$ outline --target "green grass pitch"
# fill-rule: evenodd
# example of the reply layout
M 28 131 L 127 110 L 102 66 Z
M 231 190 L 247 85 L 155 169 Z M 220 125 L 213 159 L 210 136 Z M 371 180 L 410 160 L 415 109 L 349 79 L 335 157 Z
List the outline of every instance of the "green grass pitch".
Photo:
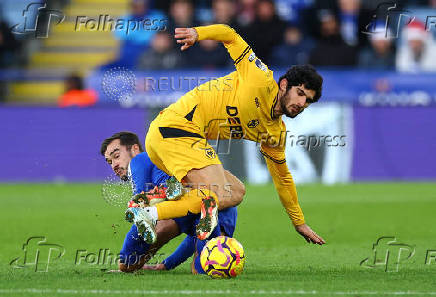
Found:
M 258 186 L 248 185 L 245 199 L 239 208 L 239 215 L 235 236 L 244 246 L 247 259 L 244 273 L 236 279 L 226 280 L 212 280 L 205 276 L 190 275 L 190 263 L 186 262 L 174 270 L 167 272 L 143 272 L 131 274 L 110 274 L 102 271 L 110 266 L 102 264 L 74 263 L 77 250 L 85 250 L 90 253 L 98 253 L 98 249 L 109 249 L 114 253 L 118 253 L 129 226 L 123 219 L 123 209 L 108 205 L 101 197 L 101 184 L 32 184 L 0 185 L 0 224 L 1 228 L 0 261 L 0 296 L 128 296 L 152 295 L 183 296 L 358 296 L 425 296 L 436 295 L 436 183 L 403 183 L 381 184 L 357 184 L 332 186 L 304 185 L 298 187 L 300 202 L 309 225 L 328 242 L 325 246 L 309 245 L 295 232 L 279 201 L 272 185 Z M 35 272 L 35 266 L 29 265 L 24 268 L 13 268 L 9 263 L 15 258 L 23 256 L 22 246 L 30 236 L 46 236 L 47 242 L 64 246 L 65 253 L 62 257 L 51 262 L 47 272 Z M 395 236 L 398 244 L 407 244 L 415 253 L 407 260 L 408 248 L 400 249 L 398 245 L 380 245 L 377 250 L 381 258 L 389 250 L 389 269 L 393 268 L 399 252 L 401 262 L 398 266 L 398 271 L 386 272 L 386 266 L 381 263 L 373 268 L 363 267 L 359 263 L 366 258 L 374 256 L 373 245 L 380 236 Z M 184 236 L 182 235 L 161 250 L 162 255 L 171 253 Z

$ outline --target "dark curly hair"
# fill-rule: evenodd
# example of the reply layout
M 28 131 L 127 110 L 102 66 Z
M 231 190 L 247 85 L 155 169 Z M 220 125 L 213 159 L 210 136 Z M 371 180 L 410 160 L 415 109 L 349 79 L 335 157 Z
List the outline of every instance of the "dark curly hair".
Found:
M 310 65 L 298 65 L 292 67 L 283 75 L 279 79 L 279 85 L 282 79 L 286 79 L 288 83 L 287 87 L 288 91 L 292 86 L 297 86 L 303 84 L 305 88 L 315 91 L 315 95 L 312 102 L 317 102 L 321 96 L 322 90 L 323 79 L 318 73 L 314 67 Z

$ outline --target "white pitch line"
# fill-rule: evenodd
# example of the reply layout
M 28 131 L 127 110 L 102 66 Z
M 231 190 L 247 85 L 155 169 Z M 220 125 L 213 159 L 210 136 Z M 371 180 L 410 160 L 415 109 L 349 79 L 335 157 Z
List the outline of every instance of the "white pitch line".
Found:
M 183 295 L 197 295 L 228 294 L 249 295 L 387 295 L 387 296 L 391 295 L 395 296 L 400 295 L 436 295 L 436 292 L 399 291 L 321 291 L 311 290 L 313 291 L 297 290 L 218 290 L 109 290 L 87 289 L 77 290 L 71 289 L 29 288 L 22 289 L 0 289 L 0 294 L 20 294 L 24 293 L 29 294 L 71 294 L 84 295 L 82 294 L 93 295 L 91 294 L 100 295 L 172 295 L 176 294 Z

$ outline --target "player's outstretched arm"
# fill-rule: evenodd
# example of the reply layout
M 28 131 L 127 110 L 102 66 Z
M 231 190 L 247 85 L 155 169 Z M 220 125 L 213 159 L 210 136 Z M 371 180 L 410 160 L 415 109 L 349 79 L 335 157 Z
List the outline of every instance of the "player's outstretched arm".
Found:
M 272 73 L 265 64 L 262 63 L 255 55 L 251 48 L 237 32 L 227 25 L 219 24 L 213 24 L 215 25 L 201 26 L 193 28 L 177 28 L 175 31 L 175 37 L 180 45 L 182 51 L 187 49 L 193 45 L 198 41 L 205 40 L 214 40 L 223 43 L 234 63 L 236 69 L 241 78 L 245 83 L 253 85 L 255 87 L 262 87 L 275 85 L 274 79 Z
M 171 270 L 175 268 L 179 265 L 186 261 L 190 256 L 192 256 L 195 250 L 195 243 L 196 237 L 192 236 L 187 236 L 180 244 L 174 252 L 169 256 L 161 263 L 152 265 L 144 265 L 143 268 L 145 270 Z
M 267 165 L 282 204 L 290 217 L 296 230 L 307 242 L 321 245 L 325 243 L 324 239 L 311 229 L 305 222 L 303 213 L 298 202 L 296 187 L 291 174 L 288 169 L 284 158 L 279 158 L 285 155 L 273 155 L 271 150 L 268 154 L 262 151 L 264 155 Z
M 198 35 L 197 31 L 193 28 L 176 28 L 175 31 L 175 36 L 173 36 L 177 39 L 177 43 L 182 45 L 181 50 L 183 51 L 195 44 L 195 43 L 198 39 Z
M 181 48 L 182 51 L 187 49 L 198 41 L 205 40 L 213 40 L 221 42 L 227 47 L 235 43 L 242 43 L 241 46 L 244 47 L 248 46 L 239 35 L 230 27 L 226 25 L 218 24 L 214 24 L 216 25 L 202 26 L 191 28 L 175 28 L 175 38 L 177 39 L 177 43 L 182 45 Z
M 301 224 L 303 225 L 299 225 L 295 226 L 296 231 L 302 236 L 303 236 L 308 243 L 312 243 L 321 245 L 326 243 L 325 242 L 323 238 L 322 238 L 315 232 L 306 224 Z

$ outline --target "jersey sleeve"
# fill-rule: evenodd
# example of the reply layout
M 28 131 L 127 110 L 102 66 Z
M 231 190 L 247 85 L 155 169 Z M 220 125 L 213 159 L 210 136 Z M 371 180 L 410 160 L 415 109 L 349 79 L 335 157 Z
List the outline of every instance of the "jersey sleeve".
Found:
M 169 179 L 170 176 L 168 175 L 163 171 L 159 169 L 156 165 L 152 164 L 151 175 L 151 179 L 153 184 L 158 186 L 162 184 L 165 184 L 166 180 Z
M 304 215 L 298 202 L 298 198 L 295 184 L 286 163 L 285 154 L 283 149 L 272 148 L 262 143 L 261 148 L 261 152 L 264 156 L 268 168 L 282 204 L 290 218 L 294 226 L 305 224 Z
M 226 25 L 220 24 L 215 24 L 215 25 L 195 27 L 198 34 L 198 40 L 214 40 L 222 42 L 226 48 L 234 62 L 237 71 L 241 78 L 248 83 L 257 85 L 262 84 L 267 84 L 274 80 L 272 72 L 268 68 L 261 60 L 256 57 L 252 49 L 234 29 Z
M 143 191 L 147 191 L 149 189 L 146 189 L 147 179 L 146 173 L 147 171 L 146 164 L 139 158 L 133 158 L 130 163 L 131 179 L 133 190 L 133 195 L 139 194 Z
M 194 253 L 195 249 L 195 247 L 196 237 L 192 236 L 186 236 L 186 237 L 180 244 L 174 252 L 162 262 L 164 264 L 166 269 L 169 270 L 173 269 L 187 260 Z

